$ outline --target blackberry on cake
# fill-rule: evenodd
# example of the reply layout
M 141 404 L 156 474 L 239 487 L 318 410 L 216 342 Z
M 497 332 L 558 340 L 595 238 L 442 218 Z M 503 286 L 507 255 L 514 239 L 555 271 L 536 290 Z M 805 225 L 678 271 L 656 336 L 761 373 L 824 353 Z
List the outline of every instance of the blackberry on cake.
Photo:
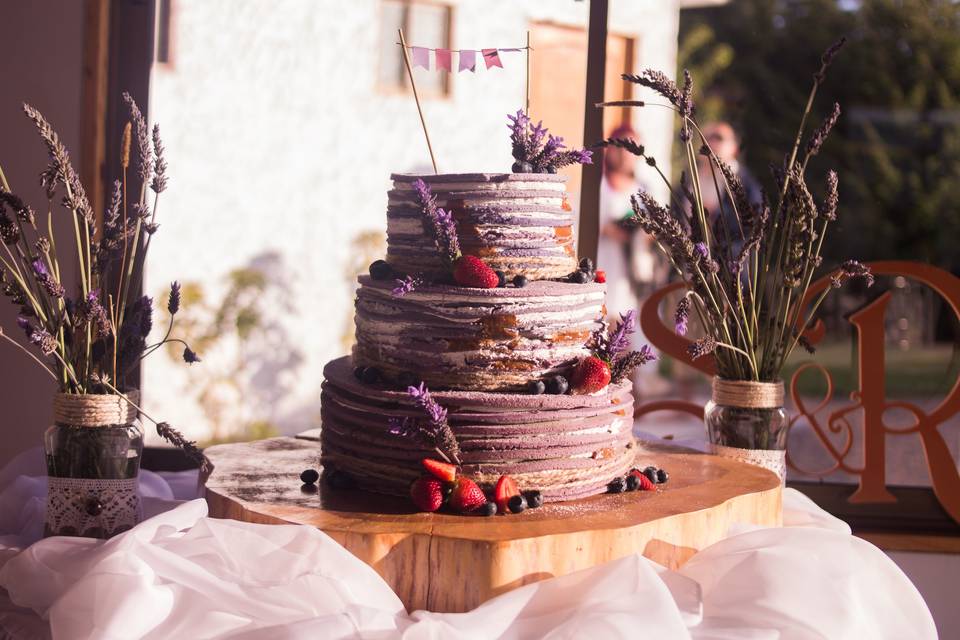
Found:
M 394 278 L 394 272 L 390 265 L 384 260 L 376 260 L 369 266 L 369 272 L 372 278 L 376 280 L 389 280 Z

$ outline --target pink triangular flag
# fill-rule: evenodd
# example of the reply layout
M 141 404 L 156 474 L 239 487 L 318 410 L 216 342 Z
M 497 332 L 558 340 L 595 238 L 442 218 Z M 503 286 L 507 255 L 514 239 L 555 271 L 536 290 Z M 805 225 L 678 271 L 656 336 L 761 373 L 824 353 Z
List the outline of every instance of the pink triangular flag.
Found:
M 476 51 L 472 50 L 459 50 L 459 62 L 458 73 L 467 70 L 474 72 L 476 67 Z
M 429 49 L 421 47 L 411 47 L 411 53 L 412 63 L 414 68 L 419 67 L 429 70 Z
M 482 52 L 487 69 L 494 67 L 498 67 L 503 68 L 503 66 L 497 49 L 483 49 Z
M 436 70 L 444 70 L 448 72 L 452 71 L 451 51 L 447 49 L 435 49 L 436 63 Z

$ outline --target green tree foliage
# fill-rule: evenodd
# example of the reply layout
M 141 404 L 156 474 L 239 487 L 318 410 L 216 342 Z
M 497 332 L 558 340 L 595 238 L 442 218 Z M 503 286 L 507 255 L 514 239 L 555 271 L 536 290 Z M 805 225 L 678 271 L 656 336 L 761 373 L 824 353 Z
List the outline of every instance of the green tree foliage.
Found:
M 840 123 L 811 167 L 811 177 L 833 167 L 840 173 L 841 223 L 828 240 L 827 258 L 898 259 L 923 260 L 956 272 L 960 269 L 960 113 L 960 3 L 943 0 L 733 0 L 723 7 L 682 11 L 680 65 L 691 70 L 698 85 L 696 95 L 703 119 L 727 119 L 741 132 L 744 149 L 743 161 L 769 184 L 769 164 L 780 165 L 796 131 L 796 114 L 803 106 L 811 75 L 818 67 L 818 54 L 843 34 L 850 40 L 834 63 L 814 111 L 817 120 L 828 112 L 834 99 L 844 108 Z

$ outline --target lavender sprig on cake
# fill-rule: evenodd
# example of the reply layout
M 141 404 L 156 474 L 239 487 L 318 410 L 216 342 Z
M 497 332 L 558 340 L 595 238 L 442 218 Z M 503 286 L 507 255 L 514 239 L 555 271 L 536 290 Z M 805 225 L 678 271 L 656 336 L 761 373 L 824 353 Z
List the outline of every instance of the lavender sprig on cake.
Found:
M 407 392 L 424 415 L 426 419 L 410 417 L 401 418 L 393 417 L 389 420 L 391 434 L 401 437 L 418 439 L 428 445 L 434 447 L 439 454 L 449 462 L 460 465 L 460 448 L 447 420 L 447 410 L 434 400 L 425 384 L 421 383 L 419 387 L 415 386 L 408 387 Z
M 432 238 L 437 249 L 445 263 L 452 265 L 461 255 L 455 220 L 450 212 L 438 206 L 436 198 L 432 193 L 430 187 L 422 179 L 418 179 L 412 185 L 422 212 L 422 222 L 426 233 Z
M 513 166 L 513 173 L 556 173 L 559 168 L 574 164 L 592 164 L 592 151 L 585 149 L 567 149 L 562 137 L 550 135 L 541 122 L 531 126 L 532 121 L 527 114 L 520 110 L 514 115 L 508 114 L 512 154 L 516 161 Z
M 401 297 L 413 291 L 422 284 L 423 280 L 420 276 L 407 275 L 402 279 L 395 279 L 396 286 L 392 290 L 392 294 L 395 296 Z
M 632 335 L 636 330 L 636 310 L 632 310 L 620 315 L 620 321 L 614 329 L 608 332 L 606 323 L 593 333 L 590 344 L 594 354 L 609 365 L 611 375 L 610 382 L 614 384 L 618 383 L 630 375 L 635 368 L 657 359 L 657 357 L 648 345 L 643 345 L 639 350 L 629 351 Z
M 595 354 L 602 359 L 610 361 L 628 349 L 630 344 L 630 337 L 635 331 L 635 322 L 636 314 L 635 310 L 630 310 L 620 316 L 620 321 L 615 329 L 609 332 L 606 323 L 594 332 L 591 338 L 591 343 Z

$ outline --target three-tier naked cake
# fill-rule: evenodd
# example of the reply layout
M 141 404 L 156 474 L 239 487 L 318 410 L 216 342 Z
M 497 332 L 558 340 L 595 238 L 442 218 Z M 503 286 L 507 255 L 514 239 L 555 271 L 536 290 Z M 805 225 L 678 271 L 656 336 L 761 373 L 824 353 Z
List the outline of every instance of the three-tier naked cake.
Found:
M 631 384 L 626 378 L 583 393 L 567 383 L 577 377 L 576 367 L 596 351 L 592 339 L 606 331 L 605 284 L 589 269 L 579 268 L 573 241 L 573 218 L 565 194 L 563 178 L 553 173 L 394 175 L 387 212 L 388 251 L 385 265 L 360 278 L 356 302 L 356 343 L 351 356 L 334 360 L 325 367 L 322 394 L 321 462 L 326 470 L 348 471 L 360 487 L 383 493 L 407 494 L 411 484 L 422 472 L 420 461 L 435 450 L 425 441 L 397 436 L 397 421 L 417 418 L 419 409 L 406 387 L 423 383 L 442 407 L 459 447 L 461 470 L 488 491 L 499 477 L 508 473 L 521 487 L 539 490 L 547 501 L 573 499 L 606 491 L 610 480 L 629 471 L 634 458 Z M 441 208 L 452 215 L 462 255 L 478 258 L 498 273 L 499 282 L 488 288 L 458 284 L 437 248 L 438 242 L 424 218 L 423 201 L 414 185 L 421 178 Z

